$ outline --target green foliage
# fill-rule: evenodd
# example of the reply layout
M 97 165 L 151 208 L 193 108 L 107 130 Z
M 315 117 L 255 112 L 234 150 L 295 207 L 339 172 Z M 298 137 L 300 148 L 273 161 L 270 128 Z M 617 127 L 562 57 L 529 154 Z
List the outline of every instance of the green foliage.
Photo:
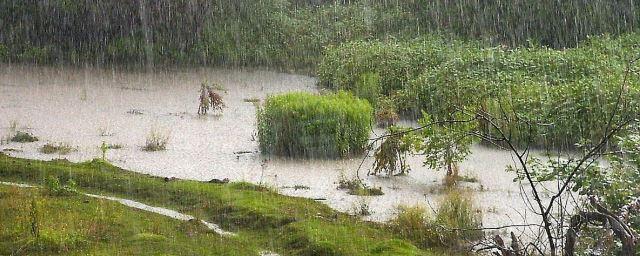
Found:
M 380 76 L 376 73 L 366 73 L 362 74 L 355 84 L 355 88 L 353 90 L 355 96 L 361 98 L 368 100 L 372 106 L 376 106 L 381 91 L 380 82 Z
M 449 54 L 455 47 L 456 41 L 450 42 L 438 37 L 424 37 L 419 39 L 404 42 L 392 41 L 388 42 L 374 41 L 357 41 L 335 46 L 331 46 L 326 48 L 322 59 L 317 68 L 317 75 L 321 85 L 334 89 L 349 90 L 356 91 L 362 82 L 358 81 L 376 74 L 381 95 L 392 95 L 395 91 L 407 87 L 410 80 L 416 76 L 426 68 L 437 66 L 446 60 Z M 406 106 L 400 105 L 400 110 L 406 110 Z
M 74 195 L 78 193 L 77 189 L 77 185 L 74 180 L 70 179 L 66 181 L 66 184 L 62 185 L 58 177 L 52 176 L 45 179 L 45 188 L 48 195 L 55 196 L 65 196 Z
M 355 42 L 335 47 L 328 47 L 318 69 L 319 83 L 334 89 L 355 90 L 355 85 L 361 74 L 374 73 L 380 74 L 381 94 L 393 98 L 397 109 L 402 113 L 418 115 L 423 111 L 435 118 L 442 119 L 448 113 L 462 109 L 472 115 L 474 111 L 487 113 L 505 121 L 496 123 L 511 139 L 514 144 L 547 147 L 567 148 L 584 139 L 593 141 L 603 134 L 606 122 L 602 122 L 615 107 L 616 98 L 626 76 L 626 84 L 623 95 L 628 102 L 626 108 L 632 111 L 638 111 L 640 91 L 639 77 L 633 74 L 638 70 L 638 62 L 631 67 L 632 75 L 625 76 L 631 54 L 637 51 L 640 38 L 636 33 L 614 38 L 605 36 L 588 39 L 575 49 L 557 50 L 536 46 L 525 48 L 508 49 L 501 47 L 484 47 L 471 43 L 427 37 L 404 42 L 390 41 Z M 479 123 L 478 127 L 484 134 L 499 135 L 487 123 Z M 547 124 L 530 130 L 526 122 Z
M 199 2 L 164 0 L 149 2 L 98 2 L 86 1 L 62 1 L 0 2 L 0 18 L 3 22 L 3 28 L 0 32 L 0 43 L 6 46 L 8 59 L 12 61 L 27 61 L 50 62 L 67 61 L 73 63 L 104 61 L 128 64 L 132 63 L 143 64 L 148 61 L 158 64 L 197 64 L 270 66 L 291 69 L 313 68 L 325 48 L 356 40 L 371 39 L 387 40 L 412 38 L 427 34 L 440 34 L 450 37 L 481 40 L 493 45 L 526 46 L 532 44 L 544 45 L 560 49 L 577 45 L 589 36 L 607 34 L 616 35 L 634 31 L 638 24 L 638 19 L 632 10 L 638 9 L 638 2 L 598 0 L 586 2 L 577 0 L 543 2 L 532 0 L 516 2 L 482 2 L 467 0 L 451 2 L 446 0 L 428 1 L 424 0 L 408 1 L 312 1 L 286 0 L 254 1 L 246 0 L 234 1 L 216 0 Z
M 3 44 L 0 43 L 0 61 L 7 61 L 9 57 L 9 50 L 7 46 Z
M 334 94 L 320 95 L 314 95 L 307 93 L 288 93 L 267 98 L 263 107 L 257 112 L 258 132 L 261 151 L 266 154 L 295 157 L 345 157 L 362 152 L 366 146 L 371 127 L 373 112 L 371 105 L 365 100 L 358 99 L 348 93 L 339 92 Z
M 10 139 L 10 141 L 14 142 L 23 143 L 35 142 L 39 139 L 35 136 L 27 132 L 17 131 L 14 136 L 13 135 Z
M 417 147 L 417 151 L 425 156 L 424 165 L 432 169 L 437 170 L 446 168 L 448 177 L 458 176 L 458 169 L 457 164 L 466 158 L 470 153 L 470 148 L 475 138 L 469 134 L 476 129 L 476 120 L 466 121 L 470 118 L 458 112 L 453 112 L 443 117 L 433 120 L 429 114 L 423 113 L 423 117 L 419 120 L 419 124 L 425 128 L 421 130 L 420 136 L 424 139 Z M 458 120 L 457 122 L 451 120 Z
M 400 119 L 397 108 L 394 103 L 394 100 L 390 97 L 380 97 L 376 103 L 375 112 L 375 119 L 378 126 L 384 128 L 389 127 L 395 124 Z
M 406 163 L 406 154 L 411 153 L 419 142 L 419 138 L 410 132 L 410 128 L 394 126 L 390 126 L 388 130 L 387 136 L 376 150 L 374 154 L 375 161 L 374 162 L 374 168 L 371 173 L 372 175 L 386 174 L 387 176 L 396 175 L 401 175 L 406 173 L 411 169 Z
M 481 217 L 474 206 L 471 196 L 456 190 L 451 190 L 440 203 L 434 220 L 437 225 L 444 228 L 445 232 L 441 233 L 440 238 L 444 244 L 453 245 L 463 240 L 471 241 L 482 237 L 482 231 L 477 230 L 473 230 L 481 227 Z

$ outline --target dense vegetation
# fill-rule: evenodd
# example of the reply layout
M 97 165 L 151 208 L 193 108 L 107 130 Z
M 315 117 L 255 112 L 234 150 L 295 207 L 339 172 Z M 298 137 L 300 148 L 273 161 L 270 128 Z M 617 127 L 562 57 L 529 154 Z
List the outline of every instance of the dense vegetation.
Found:
M 7 189 L 0 186 L 0 222 L 5 228 L 0 229 L 0 252 L 13 252 L 22 248 L 29 250 L 29 254 L 40 252 L 47 254 L 58 252 L 84 254 L 94 252 L 112 253 L 115 248 L 120 252 L 148 250 L 181 250 L 178 254 L 190 252 L 198 254 L 206 253 L 217 254 L 257 254 L 259 249 L 273 251 L 287 255 L 440 255 L 418 249 L 412 244 L 396 237 L 394 233 L 380 225 L 364 222 L 354 217 L 335 212 L 327 206 L 309 199 L 282 196 L 265 188 L 245 183 L 215 184 L 203 182 L 178 180 L 166 181 L 159 177 L 153 177 L 120 169 L 100 160 L 96 160 L 77 164 L 62 160 L 46 162 L 13 158 L 0 153 L 0 178 L 4 181 L 18 182 L 44 186 L 55 179 L 68 188 L 87 193 L 110 195 L 139 201 L 151 205 L 164 207 L 194 216 L 199 219 L 210 221 L 238 234 L 232 238 L 223 238 L 213 234 L 204 232 L 203 228 L 189 223 L 181 223 L 156 215 L 129 210 L 112 203 L 93 200 L 72 194 L 25 192 L 18 189 Z M 30 232 L 32 222 L 29 217 L 31 200 L 36 200 L 38 212 L 38 223 L 42 240 L 36 242 Z
M 610 111 L 623 83 L 625 96 L 636 99 L 640 89 L 638 77 L 634 75 L 625 76 L 628 67 L 634 73 L 638 64 L 628 65 L 638 51 L 639 36 L 633 34 L 614 39 L 607 37 L 593 38 L 584 42 L 580 47 L 564 50 L 556 50 L 544 47 L 534 47 L 511 49 L 499 47 L 484 47 L 477 44 L 444 40 L 438 37 L 429 37 L 407 41 L 383 42 L 379 41 L 355 42 L 328 48 L 318 68 L 318 76 L 321 84 L 330 88 L 356 91 L 367 91 L 357 87 L 380 88 L 378 98 L 391 98 L 402 112 L 417 119 L 423 110 L 437 120 L 447 119 L 461 106 L 469 111 L 480 110 L 497 115 L 503 112 L 517 114 L 517 118 L 528 120 L 532 122 L 549 122 L 550 126 L 538 128 L 533 139 L 520 134 L 524 127 L 503 127 L 511 132 L 515 142 L 539 145 L 570 146 L 584 139 L 591 140 L 603 133 L 604 120 Z M 379 74 L 380 78 L 377 86 L 359 82 L 362 75 Z M 638 107 L 637 102 L 632 102 L 626 107 L 634 109 Z
M 225 0 L 195 1 L 186 0 L 136 1 L 119 2 L 87 0 L 76 1 L 62 0 L 41 1 L 0 1 L 0 60 L 19 61 L 33 61 L 41 63 L 69 62 L 74 63 L 85 62 L 101 64 L 107 62 L 130 63 L 236 65 L 267 66 L 300 69 L 314 66 L 324 47 L 360 39 L 412 38 L 419 35 L 435 33 L 467 39 L 480 39 L 494 45 L 501 44 L 511 46 L 538 44 L 559 48 L 576 45 L 589 35 L 614 34 L 635 31 L 638 21 L 637 2 L 600 0 L 594 1 L 571 0 L 567 1 L 478 1 L 474 0 L 454 1 L 443 0 L 431 1 L 421 0 L 399 1 L 366 0 L 344 1 L 310 0 L 231 1 Z
M 362 152 L 365 148 L 371 127 L 373 113 L 373 109 L 367 101 L 359 99 L 348 93 L 340 92 L 334 94 L 318 95 L 313 95 L 309 93 L 291 93 L 273 96 L 269 97 L 257 114 L 258 118 L 258 135 L 261 149 L 263 153 L 295 157 L 343 157 Z

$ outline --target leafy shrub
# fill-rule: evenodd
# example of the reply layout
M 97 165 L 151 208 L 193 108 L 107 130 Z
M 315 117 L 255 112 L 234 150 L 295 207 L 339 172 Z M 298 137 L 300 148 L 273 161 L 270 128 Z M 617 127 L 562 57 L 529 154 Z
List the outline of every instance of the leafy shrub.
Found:
M 13 142 L 24 143 L 34 142 L 38 141 L 38 138 L 35 136 L 27 132 L 25 132 L 17 131 L 14 136 L 9 139 Z
M 313 95 L 309 93 L 295 92 L 269 97 L 257 114 L 258 128 L 258 133 L 261 151 L 266 154 L 273 154 L 282 156 L 322 158 L 346 157 L 353 154 L 361 153 L 365 148 L 371 127 L 373 111 L 371 106 L 367 101 L 359 99 L 348 93 L 342 92 L 324 95 Z
M 374 168 L 370 173 L 374 175 L 385 174 L 388 176 L 395 175 L 401 175 L 407 173 L 410 169 L 406 161 L 406 154 L 411 153 L 416 144 L 416 137 L 409 133 L 403 134 L 409 131 L 409 128 L 392 126 L 388 130 L 388 137 L 385 138 L 374 154 L 375 161 L 374 162 Z

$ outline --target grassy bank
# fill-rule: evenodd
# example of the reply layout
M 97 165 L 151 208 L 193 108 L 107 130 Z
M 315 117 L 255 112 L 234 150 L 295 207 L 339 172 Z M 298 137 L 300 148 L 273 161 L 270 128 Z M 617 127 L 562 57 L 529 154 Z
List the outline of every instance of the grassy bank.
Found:
M 152 213 L 137 211 L 115 202 L 95 199 L 81 195 L 61 196 L 48 195 L 41 189 L 12 187 L 0 184 L 0 255 L 45 255 L 54 254 L 77 255 L 111 255 L 115 254 L 130 255 L 152 254 L 225 255 L 256 255 L 260 248 L 252 241 L 221 237 L 211 232 L 197 222 L 188 222 L 176 220 Z
M 287 197 L 257 186 L 245 183 L 215 184 L 195 181 L 177 180 L 166 181 L 162 178 L 140 174 L 124 170 L 98 160 L 81 163 L 72 163 L 63 160 L 43 161 L 19 159 L 0 154 L 0 180 L 41 185 L 48 179 L 56 176 L 64 185 L 73 179 L 80 191 L 121 197 L 139 201 L 151 205 L 164 207 L 195 216 L 200 219 L 220 224 L 223 229 L 239 233 L 236 238 L 221 238 L 206 232 L 196 235 L 203 243 L 181 242 L 186 224 L 166 219 L 158 222 L 152 220 L 164 217 L 142 218 L 146 214 L 120 208 L 107 202 L 101 202 L 79 196 L 61 197 L 46 201 L 43 207 L 52 211 L 61 205 L 70 211 L 62 214 L 58 225 L 65 225 L 69 229 L 55 229 L 68 233 L 55 235 L 68 236 L 74 232 L 82 234 L 89 232 L 72 221 L 66 224 L 65 219 L 71 220 L 73 216 L 87 215 L 86 220 L 90 221 L 98 208 L 105 212 L 102 218 L 109 221 L 136 222 L 141 228 L 135 232 L 127 228 L 117 231 L 113 238 L 107 237 L 97 242 L 87 238 L 73 253 L 96 251 L 118 252 L 119 247 L 111 245 L 122 243 L 125 247 L 130 244 L 131 250 L 143 248 L 128 240 L 137 233 L 152 233 L 161 236 L 178 237 L 173 244 L 163 244 L 178 250 L 175 254 L 190 254 L 176 247 L 193 245 L 193 252 L 200 252 L 206 241 L 212 241 L 211 246 L 218 244 L 219 254 L 243 255 L 260 250 L 269 250 L 285 255 L 440 255 L 435 252 L 418 248 L 405 240 L 400 239 L 387 228 L 381 225 L 361 221 L 354 217 L 339 213 L 322 204 L 309 199 Z M 4 210 L 13 207 L 28 207 L 28 193 L 18 189 L 5 189 L 0 200 Z M 4 233 L 1 251 L 14 251 L 30 240 L 23 238 L 29 234 L 23 227 L 22 232 Z M 22 214 L 6 210 L 2 213 L 16 221 L 5 222 L 19 227 Z M 59 216 L 48 214 L 43 217 L 42 226 L 55 221 Z M 120 220 L 108 217 L 118 211 L 124 212 Z M 86 206 L 78 203 L 87 200 L 91 201 Z M 146 225 L 157 228 L 146 229 Z M 11 230 L 22 230 L 16 227 Z

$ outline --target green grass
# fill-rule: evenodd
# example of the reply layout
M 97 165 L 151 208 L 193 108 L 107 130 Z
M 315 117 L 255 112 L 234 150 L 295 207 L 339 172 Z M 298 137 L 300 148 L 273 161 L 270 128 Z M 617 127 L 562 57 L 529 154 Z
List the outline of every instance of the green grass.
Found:
M 54 254 L 77 255 L 111 255 L 115 253 L 123 255 L 156 255 L 160 254 L 185 255 L 256 255 L 259 250 L 256 244 L 238 239 L 220 237 L 197 222 L 188 222 L 176 220 L 157 214 L 134 210 L 116 202 L 92 198 L 78 194 L 70 196 L 50 196 L 40 189 L 30 188 L 17 188 L 0 184 L 0 255 L 49 255 Z M 34 223 L 38 226 L 38 236 L 36 237 L 31 229 Z M 34 200 L 37 211 L 34 220 L 32 213 Z
M 373 115 L 373 110 L 369 102 L 358 98 L 349 93 L 344 92 L 332 93 L 324 95 L 315 95 L 304 92 L 294 92 L 268 97 L 257 114 L 258 126 L 258 133 L 261 151 L 265 154 L 271 154 L 290 157 L 313 158 L 333 158 L 346 157 L 363 152 L 367 144 Z
M 103 161 L 97 160 L 81 163 L 71 163 L 65 160 L 43 161 L 20 159 L 0 154 L 0 180 L 42 185 L 53 177 L 65 185 L 71 178 L 76 184 L 76 188 L 82 192 L 110 195 L 136 200 L 150 205 L 166 207 L 208 221 L 220 224 L 223 229 L 239 233 L 232 241 L 217 239 L 223 242 L 222 247 L 206 241 L 211 238 L 202 237 L 200 242 L 194 244 L 193 250 L 197 252 L 199 244 L 215 247 L 221 250 L 228 249 L 234 253 L 219 252 L 218 254 L 249 255 L 245 252 L 258 248 L 287 255 L 442 255 L 427 249 L 420 249 L 410 242 L 402 239 L 385 226 L 360 220 L 352 216 L 336 212 L 327 206 L 309 199 L 297 198 L 280 195 L 265 188 L 247 183 L 212 184 L 203 182 L 180 180 L 165 182 L 163 178 L 134 173 L 113 166 Z M 157 218 L 147 218 L 150 224 L 167 232 L 161 233 L 140 228 L 138 233 L 131 232 L 127 233 L 128 237 L 143 233 L 154 234 L 137 236 L 153 240 L 160 239 L 159 235 L 167 237 L 180 237 L 179 232 L 170 232 L 170 228 L 159 222 L 155 225 Z M 144 243 L 127 247 L 101 245 L 90 243 L 82 247 L 107 253 L 124 251 L 124 255 L 137 250 L 146 253 Z M 190 254 L 188 250 L 182 251 L 177 239 L 174 244 L 163 242 L 157 246 L 177 248 L 176 254 Z M 22 235 L 11 233 L 0 240 L 23 241 Z M 75 196 L 61 198 L 62 203 L 71 204 Z M 11 250 L 12 245 L 3 245 L 3 250 Z M 73 253 L 84 254 L 78 249 L 74 249 Z M 60 225 L 64 225 L 64 219 L 60 218 Z M 71 220 L 68 225 L 74 225 Z

